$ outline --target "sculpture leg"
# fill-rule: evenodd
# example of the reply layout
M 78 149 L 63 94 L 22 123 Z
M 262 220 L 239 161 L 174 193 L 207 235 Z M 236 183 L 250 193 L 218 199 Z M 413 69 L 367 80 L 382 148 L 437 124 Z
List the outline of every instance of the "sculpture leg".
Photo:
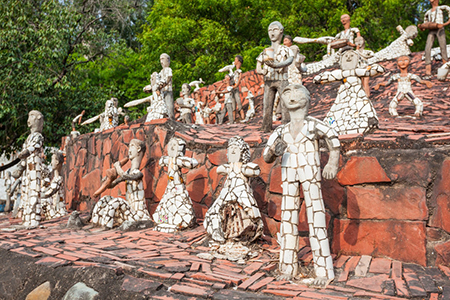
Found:
M 282 122 L 283 124 L 287 124 L 290 120 L 290 115 L 288 111 L 283 102 L 283 101 L 280 100 L 281 109 L 282 117 Z M 282 80 L 284 81 L 280 81 L 280 83 L 277 87 L 277 92 L 278 90 L 279 95 L 281 95 L 284 88 L 288 86 L 289 84 L 288 80 Z
M 397 109 L 398 105 L 398 99 L 401 93 L 397 93 L 397 94 L 390 103 L 389 106 L 389 112 L 391 116 L 397 117 L 398 115 Z
M 408 94 L 406 95 L 409 101 L 413 103 L 415 106 L 415 112 L 414 114 L 418 117 L 420 117 L 422 115 L 423 111 L 423 105 L 422 101 L 418 98 L 411 92 L 410 93 L 406 93 Z
M 274 100 L 275 98 L 276 88 L 272 87 L 276 84 L 276 81 L 268 80 L 264 82 L 264 89 L 263 110 L 263 120 L 261 128 L 262 131 L 267 132 L 271 132 L 272 130 L 272 116 Z
M 426 75 L 429 76 L 431 75 L 431 50 L 435 39 L 435 35 L 436 31 L 430 30 L 428 34 L 426 43 L 425 52 L 425 57 L 426 71 Z
M 314 266 L 316 277 L 319 279 L 326 278 L 322 284 L 323 284 L 328 280 L 334 279 L 334 275 L 333 264 L 330 250 L 329 241 L 327 236 L 325 208 L 321 191 L 321 184 L 316 175 L 314 180 L 301 182 L 303 190 L 306 207 L 308 226 L 309 224 L 309 235 L 311 248 L 313 256 Z M 321 172 L 319 167 L 314 168 L 316 172 Z
M 283 280 L 290 279 L 298 274 L 298 256 L 297 256 L 299 245 L 298 227 L 299 219 L 300 202 L 299 191 L 299 182 L 297 181 L 290 182 L 284 178 L 283 183 L 282 209 L 280 232 L 280 242 L 281 244 L 279 269 L 282 274 L 279 279 Z M 286 177 L 285 173 L 295 171 L 295 169 L 289 168 L 282 168 L 282 177 Z
M 168 114 L 169 118 L 174 119 L 174 109 L 173 92 L 171 91 L 167 91 L 165 92 L 164 93 L 164 98 L 165 102 L 168 112 Z
M 447 49 L 446 41 L 445 28 L 442 28 L 438 30 L 436 35 L 438 40 L 441 52 L 442 59 L 445 64 L 448 60 Z
M 227 102 L 226 107 L 228 114 L 229 122 L 230 124 L 234 124 L 234 111 L 232 103 L 228 103 Z
M 203 223 L 205 228 L 207 232 L 211 237 L 214 240 L 218 242 L 225 242 L 224 235 L 222 228 L 222 220 L 220 216 L 219 210 L 223 205 L 223 198 L 218 198 L 211 207 L 210 207 L 205 215 L 204 223 Z

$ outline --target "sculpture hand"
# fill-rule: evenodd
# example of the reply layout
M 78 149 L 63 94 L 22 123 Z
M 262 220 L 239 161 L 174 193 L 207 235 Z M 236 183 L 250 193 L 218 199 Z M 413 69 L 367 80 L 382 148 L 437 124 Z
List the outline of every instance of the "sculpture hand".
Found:
M 30 154 L 29 150 L 27 149 L 26 149 L 22 151 L 18 154 L 18 157 L 19 159 L 23 159 L 27 158 Z
M 374 90 L 378 90 L 380 86 L 380 84 L 378 84 L 373 87 Z
M 121 165 L 120 161 L 118 161 L 114 163 L 114 166 L 116 170 L 118 175 L 121 177 L 122 177 L 125 172 L 123 170 L 121 166 Z
M 330 165 L 329 163 L 324 167 L 323 172 L 323 177 L 326 179 L 332 179 L 336 177 L 338 169 L 338 166 L 332 165 Z
M 273 60 L 270 60 L 266 61 L 263 63 L 272 68 L 276 68 L 276 64 L 277 65 Z
M 425 83 L 428 88 L 432 88 L 433 87 L 433 83 L 429 81 L 425 81 Z
M 437 25 L 438 29 L 440 29 L 444 27 L 444 24 L 439 24 Z

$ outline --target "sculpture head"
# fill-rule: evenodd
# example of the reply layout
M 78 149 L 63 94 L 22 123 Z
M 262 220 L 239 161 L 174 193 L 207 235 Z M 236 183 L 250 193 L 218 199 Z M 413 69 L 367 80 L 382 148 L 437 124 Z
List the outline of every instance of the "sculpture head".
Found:
M 439 0 L 430 0 L 430 2 L 432 6 L 439 5 Z
M 283 44 L 288 47 L 292 46 L 293 42 L 293 38 L 289 35 L 285 35 L 283 40 Z
M 240 69 L 243 63 L 243 57 L 240 55 L 236 55 L 234 61 L 234 63 L 237 69 Z
M 349 27 L 351 19 L 349 15 L 347 14 L 343 14 L 340 19 L 343 26 L 346 27 L 348 25 Z
M 188 83 L 184 83 L 181 88 L 181 95 L 184 96 L 189 96 L 190 94 L 191 88 L 189 84 Z
M 286 108 L 290 111 L 295 111 L 303 108 L 307 114 L 310 104 L 310 94 L 308 90 L 303 85 L 295 84 L 290 84 L 282 91 L 281 96 L 281 100 L 285 105 Z
M 51 166 L 53 170 L 60 170 L 64 162 L 64 156 L 63 152 L 59 151 L 55 151 L 52 156 L 51 162 Z
M 31 132 L 42 132 L 43 128 L 44 120 L 42 113 L 36 110 L 29 111 L 27 123 L 28 126 L 31 130 Z
M 405 55 L 397 58 L 397 64 L 400 70 L 401 69 L 407 69 L 410 63 L 410 57 Z
M 418 33 L 418 31 L 417 26 L 413 25 L 408 26 L 405 30 L 405 31 L 407 34 L 407 38 L 410 39 L 415 39 L 417 37 Z
M 230 85 L 231 78 L 230 75 L 226 74 L 228 75 L 225 75 L 224 82 L 228 85 Z
M 365 41 L 363 37 L 361 36 L 357 37 L 356 36 L 355 41 L 356 49 L 359 50 L 364 50 L 365 48 Z
M 168 156 L 173 158 L 180 157 L 181 157 L 185 155 L 186 147 L 186 143 L 185 141 L 181 139 L 176 137 L 172 137 L 169 142 L 167 146 Z
M 278 21 L 275 21 L 271 23 L 268 28 L 268 33 L 269 37 L 272 42 L 281 42 L 283 36 L 284 30 L 284 28 L 282 24 Z
M 164 53 L 160 55 L 160 62 L 162 67 L 165 68 L 170 66 L 170 56 L 168 54 Z
M 239 162 L 244 163 L 244 164 L 249 162 L 250 160 L 250 148 L 248 144 L 239 136 L 233 136 L 228 142 L 228 148 L 227 152 L 228 162 L 231 163 Z
M 342 70 L 349 70 L 356 69 L 358 64 L 359 58 L 359 56 L 357 52 L 353 50 L 349 50 L 345 52 L 344 52 L 341 57 L 340 64 Z
M 132 160 L 136 158 L 142 158 L 146 150 L 146 146 L 145 142 L 142 141 L 137 139 L 132 139 L 130 142 L 128 150 L 128 156 L 130 160 Z

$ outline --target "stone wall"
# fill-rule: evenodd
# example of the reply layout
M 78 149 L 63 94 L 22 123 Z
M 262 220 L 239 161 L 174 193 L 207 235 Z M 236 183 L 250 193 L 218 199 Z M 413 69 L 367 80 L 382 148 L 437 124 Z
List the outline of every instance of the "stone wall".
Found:
M 450 200 L 450 160 L 447 145 L 425 144 L 416 149 L 402 149 L 398 143 L 389 140 L 384 143 L 368 144 L 361 143 L 361 137 L 343 136 L 339 174 L 335 180 L 323 180 L 323 195 L 327 210 L 328 227 L 332 242 L 332 251 L 336 254 L 369 255 L 391 258 L 423 265 L 450 264 L 450 259 Z M 256 126 L 234 125 L 191 127 L 164 119 L 149 123 L 118 127 L 107 131 L 82 135 L 67 147 L 67 156 L 65 169 L 66 199 L 68 208 L 89 211 L 97 201 L 89 196 L 100 186 L 101 179 L 114 162 L 126 156 L 130 139 L 137 138 L 147 143 L 147 150 L 141 166 L 143 172 L 147 203 L 151 214 L 155 209 L 164 192 L 167 182 L 167 173 L 158 164 L 159 157 L 166 154 L 165 147 L 172 136 L 176 135 L 185 139 L 188 147 L 187 155 L 199 160 L 199 167 L 190 171 L 184 170 L 188 191 L 194 203 L 195 215 L 200 221 L 220 191 L 225 177 L 216 173 L 217 167 L 227 161 L 226 142 L 229 137 L 238 134 L 248 141 L 252 149 L 252 161 L 260 165 L 261 176 L 250 180 L 258 204 L 263 214 L 266 234 L 275 237 L 279 229 L 281 210 L 281 173 L 279 160 L 267 165 L 260 156 L 269 135 L 256 131 Z M 299 228 L 303 244 L 308 244 L 308 232 L 304 205 L 302 205 Z M 124 196 L 126 187 L 122 183 L 113 189 L 106 191 L 101 195 Z M 323 165 L 327 160 L 327 153 L 322 153 Z

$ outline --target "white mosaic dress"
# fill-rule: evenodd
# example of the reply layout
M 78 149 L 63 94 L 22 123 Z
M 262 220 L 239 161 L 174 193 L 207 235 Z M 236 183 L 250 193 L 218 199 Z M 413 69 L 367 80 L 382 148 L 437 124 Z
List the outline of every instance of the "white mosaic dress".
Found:
M 163 167 L 168 166 L 168 183 L 164 194 L 160 202 L 153 215 L 153 220 L 159 225 L 154 229 L 163 232 L 172 232 L 190 227 L 195 223 L 195 215 L 193 209 L 192 203 L 183 180 L 181 172 L 181 168 L 185 167 L 190 169 L 195 168 L 198 164 L 197 160 L 193 158 L 183 157 L 175 157 L 163 156 L 158 163 Z
M 343 81 L 340 86 L 334 103 L 325 117 L 324 122 L 337 131 L 339 135 L 362 133 L 366 133 L 378 126 L 378 118 L 375 110 L 370 100 L 367 96 L 362 85 L 361 77 L 370 77 L 378 75 L 384 72 L 384 68 L 379 65 L 375 64 L 364 69 L 360 68 L 349 70 L 337 70 L 324 72 L 318 75 L 314 79 L 314 83 L 322 84 L 337 81 Z
M 61 217 L 67 214 L 64 201 L 64 192 L 62 176 L 56 176 L 51 180 L 49 188 L 48 188 L 43 192 L 42 197 L 41 203 L 42 207 L 42 214 L 44 219 L 48 220 L 56 218 Z
M 155 93 L 153 93 L 150 106 L 146 108 L 148 113 L 146 118 L 146 122 L 149 122 L 153 120 L 161 119 L 167 117 L 168 113 L 168 110 L 163 97 L 160 94 L 159 96 Z
M 141 179 L 135 180 L 126 180 L 126 200 L 121 198 L 116 198 L 109 196 L 102 197 L 97 203 L 94 208 L 92 216 L 92 223 L 109 228 L 112 228 L 116 226 L 120 226 L 123 222 L 128 221 L 135 222 L 139 221 L 150 220 L 150 217 L 145 200 L 145 196 L 142 178 Z M 142 175 L 142 173 L 137 169 L 132 170 L 128 169 L 125 174 L 134 175 Z
M 34 132 L 28 136 L 23 146 L 23 150 L 28 149 L 30 155 L 20 163 L 25 164 L 25 169 L 22 178 L 22 195 L 21 204 L 23 211 L 22 217 L 23 225 L 27 227 L 37 227 L 40 221 L 41 207 L 41 182 L 43 165 L 42 164 L 43 144 L 44 138 L 40 132 Z
M 262 235 L 263 229 L 263 223 L 259 209 L 248 181 L 248 177 L 254 177 L 259 176 L 260 172 L 259 166 L 254 163 L 249 163 L 243 164 L 239 162 L 223 165 L 225 172 L 228 176 L 221 191 L 219 196 L 214 203 L 208 210 L 205 216 L 204 226 L 208 234 L 214 237 L 219 236 L 226 240 L 232 239 L 236 241 L 252 242 Z

